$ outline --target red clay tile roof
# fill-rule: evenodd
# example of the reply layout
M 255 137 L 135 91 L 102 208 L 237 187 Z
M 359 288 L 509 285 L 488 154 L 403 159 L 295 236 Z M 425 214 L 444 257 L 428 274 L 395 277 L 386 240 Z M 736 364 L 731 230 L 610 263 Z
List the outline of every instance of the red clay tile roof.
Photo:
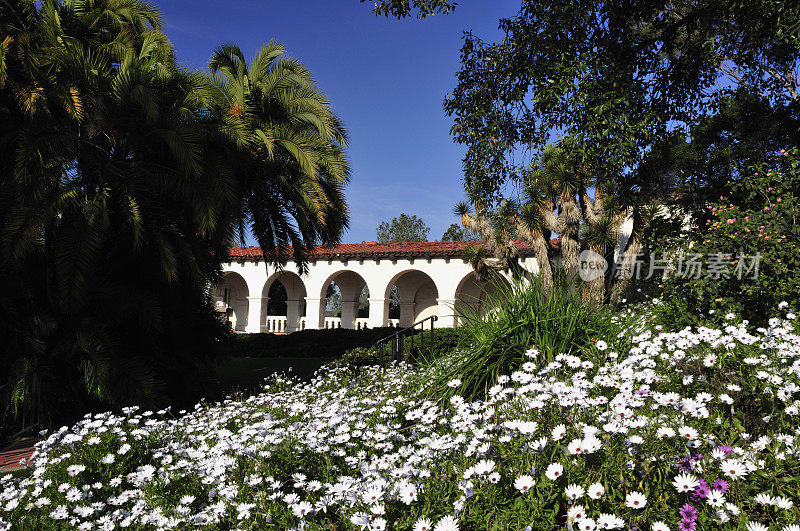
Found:
M 379 258 L 402 257 L 461 257 L 468 244 L 485 244 L 485 241 L 474 241 L 470 242 L 456 241 L 444 241 L 442 242 L 408 242 L 384 243 L 368 242 L 356 244 L 343 244 L 332 246 L 315 246 L 311 254 L 311 259 L 348 258 Z M 259 260 L 264 258 L 261 248 L 256 246 L 248 247 L 229 247 L 229 255 L 231 260 Z M 523 256 L 533 256 L 533 247 L 528 243 L 522 240 L 514 240 Z M 560 241 L 554 238 L 551 242 L 557 249 Z M 291 249 L 287 249 L 287 254 L 291 256 Z

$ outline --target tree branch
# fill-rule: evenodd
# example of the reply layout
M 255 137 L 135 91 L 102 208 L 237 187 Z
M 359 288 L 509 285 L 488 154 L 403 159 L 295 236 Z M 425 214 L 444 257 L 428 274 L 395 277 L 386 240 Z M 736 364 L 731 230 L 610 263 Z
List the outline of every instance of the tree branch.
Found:
M 594 223 L 598 221 L 600 217 L 599 212 L 599 205 L 596 205 L 589 197 L 587 191 L 583 189 L 580 194 L 580 206 L 583 213 L 584 217 L 589 224 Z
M 559 234 L 563 234 L 565 227 L 565 222 L 563 218 L 554 214 L 552 210 L 548 210 L 546 206 L 540 209 L 540 213 L 544 226 L 546 229 Z
M 770 66 L 758 61 L 754 60 L 749 62 L 754 66 L 760 69 L 775 79 L 786 89 L 789 94 L 790 98 L 794 101 L 800 100 L 800 93 L 796 78 L 793 73 L 782 74 Z M 722 72 L 728 75 L 741 84 L 746 84 L 736 70 L 737 69 L 723 66 L 726 61 L 730 61 L 735 65 L 739 64 L 734 57 L 722 57 L 719 68 Z M 766 97 L 764 93 L 756 89 L 757 93 L 762 97 Z M 748 84 L 751 88 L 755 88 Z

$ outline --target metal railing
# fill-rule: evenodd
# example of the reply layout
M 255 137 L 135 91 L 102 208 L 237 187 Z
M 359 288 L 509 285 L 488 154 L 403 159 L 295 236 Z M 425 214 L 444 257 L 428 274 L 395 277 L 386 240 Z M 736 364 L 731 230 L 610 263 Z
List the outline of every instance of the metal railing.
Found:
M 434 348 L 434 324 L 439 318 L 435 315 L 417 322 L 377 341 L 374 346 L 379 355 L 382 366 L 387 360 L 386 351 L 386 347 L 389 346 L 389 360 L 393 361 L 407 358 L 405 351 L 404 353 L 405 337 L 411 337 L 409 354 L 414 348 L 415 337 L 419 333 L 419 341 L 420 348 L 424 348 L 425 344 L 425 328 L 424 323 L 430 321 L 429 335 L 429 343 L 432 351 Z

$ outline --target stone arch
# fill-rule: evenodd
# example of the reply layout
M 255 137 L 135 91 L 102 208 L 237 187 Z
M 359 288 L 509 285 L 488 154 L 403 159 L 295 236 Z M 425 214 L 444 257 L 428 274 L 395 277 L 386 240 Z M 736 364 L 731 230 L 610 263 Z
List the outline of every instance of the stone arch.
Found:
M 249 303 L 250 292 L 246 280 L 240 274 L 233 272 L 224 272 L 222 281 L 214 287 L 213 293 L 215 309 L 220 312 L 225 320 L 229 322 L 235 331 L 243 332 L 248 325 Z
M 341 314 L 339 327 L 351 329 L 357 327 L 356 320 L 359 316 L 359 299 L 362 292 L 366 289 L 368 299 L 372 292 L 366 280 L 357 272 L 347 269 L 342 269 L 329 275 L 322 284 L 318 295 L 320 299 L 320 327 L 325 327 L 324 321 L 328 287 L 333 283 L 338 288 L 341 299 Z M 367 302 L 365 311 L 369 312 L 369 302 Z
M 463 320 L 463 313 L 477 312 L 480 316 L 490 310 L 495 303 L 499 301 L 500 295 L 499 291 L 501 285 L 507 288 L 511 287 L 508 279 L 501 275 L 495 275 L 491 281 L 482 281 L 474 271 L 464 276 L 459 283 L 456 290 L 455 305 L 455 311 L 457 323 Z
M 266 332 L 288 333 L 302 329 L 302 319 L 305 315 L 307 290 L 303 279 L 294 272 L 284 270 L 273 273 L 267 280 L 262 289 L 262 295 L 261 329 Z M 279 304 L 274 304 L 278 302 L 269 297 L 275 297 L 276 293 L 284 294 Z M 276 290 L 280 286 L 282 290 Z
M 415 269 L 408 269 L 398 273 L 388 282 L 384 292 L 384 298 L 389 300 L 393 286 L 396 286 L 400 302 L 399 327 L 405 327 L 433 315 L 439 316 L 438 300 L 439 296 L 439 290 L 433 278 L 425 272 Z

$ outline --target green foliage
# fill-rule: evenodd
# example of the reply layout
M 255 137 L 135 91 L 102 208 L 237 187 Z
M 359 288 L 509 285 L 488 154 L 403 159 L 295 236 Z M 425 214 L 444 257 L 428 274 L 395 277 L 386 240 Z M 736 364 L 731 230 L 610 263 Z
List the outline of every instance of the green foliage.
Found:
M 557 281 L 551 290 L 545 290 L 539 280 L 520 280 L 509 286 L 504 283 L 497 283 L 497 294 L 490 302 L 492 308 L 482 313 L 476 308 L 468 307 L 459 311 L 464 352 L 432 362 L 441 369 L 426 391 L 430 396 L 443 397 L 458 393 L 469 399 L 484 397 L 489 388 L 497 383 L 497 376 L 518 370 L 525 360 L 525 353 L 531 348 L 538 349 L 534 359 L 553 360 L 557 354 L 571 354 L 579 356 L 593 352 L 595 342 L 600 339 L 612 341 L 620 325 L 612 320 L 610 312 L 606 307 L 590 306 L 581 300 L 579 285 L 567 281 L 564 275 L 557 275 Z M 458 385 L 447 385 L 456 380 Z
M 459 346 L 463 344 L 465 335 L 463 330 L 459 326 L 451 328 L 434 328 L 431 341 L 431 335 L 429 329 L 405 338 L 403 344 L 403 349 L 404 357 L 412 362 L 417 361 L 425 363 L 429 363 L 436 359 L 441 358 L 455 351 Z
M 240 148 L 227 160 L 233 167 L 228 169 L 237 180 L 228 184 L 237 202 L 235 230 L 240 237 L 249 228 L 270 261 L 282 262 L 289 258 L 287 254 L 290 246 L 295 261 L 303 268 L 310 247 L 315 243 L 337 244 L 349 222 L 349 213 L 343 194 L 343 187 L 349 180 L 350 169 L 344 150 L 347 143 L 347 132 L 324 94 L 315 84 L 308 69 L 297 60 L 287 57 L 283 46 L 272 41 L 265 45 L 248 61 L 237 45 L 225 44 L 216 49 L 210 60 L 206 102 L 216 120 L 219 134 L 230 143 L 222 148 Z
M 401 360 L 413 363 L 428 364 L 453 352 L 463 341 L 464 334 L 459 327 L 434 329 L 432 336 L 430 330 L 420 331 L 408 336 L 403 339 Z M 370 346 L 363 346 L 348 350 L 335 365 L 339 366 L 360 367 L 378 365 L 384 366 L 392 361 L 393 355 L 390 345 L 386 344 L 381 349 Z
M 480 235 L 472 231 L 457 224 L 453 223 L 444 233 L 440 241 L 474 241 L 482 239 Z
M 706 205 L 718 200 L 721 195 L 730 196 L 730 184 L 753 175 L 752 168 L 777 155 L 782 148 L 799 144 L 800 126 L 797 106 L 778 106 L 748 88 L 739 88 L 729 95 L 723 96 L 710 114 L 699 119 L 686 130 L 679 129 L 664 137 L 647 155 L 640 168 L 647 180 L 660 181 L 665 195 L 669 195 L 671 201 L 699 220 L 708 220 Z
M 548 220 L 553 213 L 577 219 L 573 195 L 580 195 L 580 214 L 589 213 L 581 189 L 603 192 L 594 220 L 584 216 L 586 238 L 604 243 L 599 252 L 607 258 L 614 250 L 608 243 L 626 214 L 632 216 L 633 226 L 626 263 L 637 254 L 640 236 L 646 228 L 653 201 L 664 201 L 682 191 L 688 203 L 708 197 L 731 166 L 757 154 L 757 161 L 787 137 L 797 139 L 798 70 L 800 66 L 800 11 L 796 2 L 779 0 L 745 3 L 723 0 L 680 1 L 665 8 L 663 2 L 645 0 L 634 4 L 600 0 L 551 3 L 538 0 L 521 0 L 517 14 L 500 20 L 501 38 L 489 43 L 472 33 L 465 32 L 457 87 L 444 100 L 445 111 L 454 118 L 451 136 L 467 148 L 463 162 L 467 195 L 476 206 L 476 218 L 495 219 L 491 211 L 501 212 L 529 192 L 532 169 L 547 165 L 549 143 L 562 150 L 558 182 L 567 194 L 560 199 L 518 204 L 516 216 L 529 226 L 519 234 L 535 245 L 540 270 L 546 271 L 549 235 L 554 232 L 562 236 L 561 254 L 569 271 L 579 252 L 575 221 L 557 231 Z M 593 300 L 617 300 L 629 282 L 620 282 L 609 291 L 599 281 L 586 291 Z M 497 237 L 500 244 L 491 246 L 492 257 L 504 267 L 514 247 Z
M 382 365 L 387 362 L 386 356 L 381 356 L 380 352 L 372 346 L 366 347 L 358 347 L 348 350 L 343 354 L 342 358 L 335 363 L 336 366 L 349 367 L 360 367 Z
M 326 292 L 326 316 L 337 317 L 341 317 L 342 309 L 341 293 L 337 286 L 333 283 L 328 285 Z M 277 312 L 272 315 L 286 315 L 286 312 Z
M 692 255 L 704 262 L 715 260 L 724 265 L 719 274 L 710 274 L 706 268 L 698 275 L 686 275 L 686 264 L 683 272 L 675 271 L 657 286 L 656 294 L 664 297 L 663 318 L 672 321 L 676 327 L 697 322 L 699 315 L 732 310 L 756 324 L 763 324 L 778 311 L 778 304 L 783 301 L 791 302 L 800 300 L 800 280 L 796 273 L 800 268 L 800 151 L 794 148 L 785 152 L 769 165 L 761 165 L 749 175 L 727 186 L 727 193 L 717 202 L 707 205 L 708 219 L 686 238 L 662 238 L 660 250 L 686 262 Z
M 76 413 L 134 403 L 150 406 L 196 399 L 199 391 L 209 388 L 207 364 L 217 358 L 229 334 L 211 307 L 208 286 L 219 282 L 220 266 L 232 241 L 249 229 L 265 249 L 291 245 L 300 264 L 313 243 L 338 243 L 348 219 L 342 189 L 350 174 L 344 151 L 347 133 L 302 64 L 284 57 L 282 46 L 271 43 L 260 50 L 248 68 L 238 47 L 225 45 L 215 53 L 210 77 L 183 69 L 176 62 L 159 14 L 150 3 L 137 0 L 106 2 L 79 0 L 36 2 L 13 0 L 0 3 L 0 294 L 0 363 L 7 368 L 2 380 L 4 427 L 25 415 L 63 423 Z M 277 262 L 285 258 L 280 252 L 269 258 Z
M 287 315 L 287 293 L 284 285 L 278 279 L 271 284 L 268 294 L 269 298 L 267 308 L 267 315 Z M 330 297 L 327 293 L 325 297 Z
M 28 269 L 3 277 L 0 301 L 0 334 L 4 339 L 0 352 L 0 362 L 6 368 L 0 386 L 3 407 L 1 424 L 12 432 L 24 416 L 29 423 L 39 420 L 44 426 L 68 421 L 88 412 L 137 403 L 150 408 L 170 403 L 177 407 L 188 407 L 204 396 L 215 395 L 218 391 L 213 375 L 213 363 L 222 358 L 224 345 L 232 340 L 230 332 L 219 319 L 206 293 L 187 283 L 172 284 L 165 281 L 152 265 L 153 256 L 145 250 L 145 257 L 131 257 L 126 249 L 106 245 L 107 254 L 103 262 L 114 273 L 98 274 L 81 295 L 86 299 L 73 309 L 78 315 L 62 310 L 55 304 L 48 305 L 47 295 L 22 289 L 36 284 L 47 267 L 42 256 L 24 261 Z
M 392 219 L 391 223 L 385 221 L 380 224 L 377 229 L 377 239 L 378 243 L 400 242 L 422 242 L 427 241 L 430 229 L 423 220 L 414 215 L 410 216 L 402 212 L 400 216 Z
M 390 327 L 357 330 L 340 328 L 315 330 L 304 330 L 285 335 L 267 334 L 237 334 L 226 350 L 226 355 L 233 357 L 335 357 L 343 355 L 346 351 L 359 347 L 369 347 L 379 340 L 397 331 Z
M 444 102 L 445 110 L 456 118 L 452 131 L 455 140 L 469 148 L 464 159 L 466 190 L 490 203 L 501 199 L 508 180 L 519 182 L 526 163 L 518 155 L 527 148 L 535 157 L 555 135 L 575 142 L 574 163 L 588 166 L 596 178 L 629 188 L 632 180 L 642 187 L 644 175 L 636 175 L 644 153 L 676 126 L 691 126 L 698 118 L 713 110 L 722 95 L 743 86 L 780 106 L 800 100 L 796 75 L 800 45 L 800 9 L 794 1 L 778 0 L 744 3 L 728 0 L 681 1 L 665 9 L 663 2 L 647 1 L 631 4 L 601 0 L 551 3 L 538 0 L 521 0 L 517 15 L 499 21 L 503 37 L 496 42 L 485 42 L 471 32 L 464 35 L 458 84 Z
M 438 13 L 447 14 L 453 11 L 457 5 L 457 1 L 447 0 L 359 0 L 361 4 L 370 1 L 373 5 L 372 10 L 377 16 L 392 17 L 400 19 L 408 17 L 412 14 L 416 14 L 416 18 L 423 19 Z

